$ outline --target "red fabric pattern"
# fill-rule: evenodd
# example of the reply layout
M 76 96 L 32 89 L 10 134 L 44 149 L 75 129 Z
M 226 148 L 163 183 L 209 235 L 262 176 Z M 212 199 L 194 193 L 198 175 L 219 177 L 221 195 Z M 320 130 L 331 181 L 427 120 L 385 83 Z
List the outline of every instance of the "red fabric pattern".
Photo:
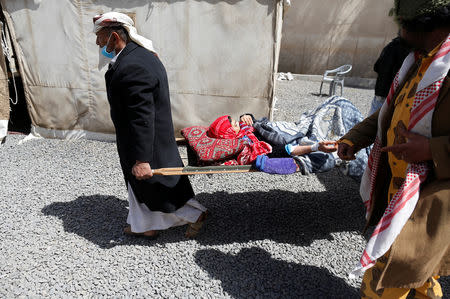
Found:
M 240 131 L 239 134 L 241 137 L 245 136 L 249 137 L 252 142 L 255 143 L 260 142 L 254 134 L 253 132 L 255 131 L 254 127 L 252 126 L 250 126 L 242 122 L 239 123 L 240 127 Z
M 259 141 L 253 133 L 255 129 L 251 126 L 249 126 L 242 122 L 240 124 L 240 130 L 237 134 L 231 125 L 228 115 L 224 115 L 216 119 L 210 126 L 208 130 L 208 137 L 218 138 L 239 140 L 243 140 L 247 141 L 242 150 L 239 154 L 237 158 L 237 163 L 240 165 L 248 165 L 254 162 L 257 156 L 270 153 L 272 151 L 272 147 L 266 142 Z
M 267 154 L 272 152 L 272 148 L 268 143 L 260 141 L 254 143 L 245 145 L 243 150 L 240 153 L 237 158 L 237 161 L 239 165 L 248 165 L 252 163 L 256 160 L 257 156 Z
M 244 140 L 234 139 L 221 139 L 211 138 L 207 136 L 208 127 L 195 126 L 191 127 L 185 128 L 181 131 L 182 134 L 188 142 L 191 148 L 196 154 L 200 166 L 201 165 L 221 164 L 228 165 L 238 165 L 237 161 L 234 159 L 243 148 L 246 142 Z
M 226 115 L 225 115 L 218 118 L 209 126 L 208 131 L 207 133 L 208 137 L 214 138 L 225 139 L 233 139 L 237 138 L 237 135 L 234 130 L 228 118 L 230 116 Z

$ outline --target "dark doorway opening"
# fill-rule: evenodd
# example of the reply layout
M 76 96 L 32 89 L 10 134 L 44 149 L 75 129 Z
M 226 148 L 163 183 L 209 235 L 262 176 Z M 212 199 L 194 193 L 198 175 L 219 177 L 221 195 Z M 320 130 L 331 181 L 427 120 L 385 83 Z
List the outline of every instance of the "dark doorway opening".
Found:
M 19 77 L 14 77 L 14 82 L 11 76 L 9 82 L 10 104 L 11 111 L 10 112 L 10 119 L 8 125 L 8 131 L 11 133 L 18 133 L 29 134 L 31 127 L 31 120 L 28 111 L 27 103 L 26 103 L 23 85 L 22 79 Z M 13 86 L 15 82 L 15 87 Z

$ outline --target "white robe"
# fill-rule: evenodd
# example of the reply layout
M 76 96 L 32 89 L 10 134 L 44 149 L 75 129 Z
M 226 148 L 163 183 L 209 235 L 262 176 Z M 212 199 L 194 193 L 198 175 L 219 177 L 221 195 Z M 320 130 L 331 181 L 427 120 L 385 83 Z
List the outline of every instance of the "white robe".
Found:
M 165 213 L 158 211 L 151 211 L 144 203 L 140 203 L 136 198 L 130 184 L 128 184 L 128 190 L 129 210 L 127 222 L 131 227 L 131 232 L 140 233 L 152 230 L 164 230 L 172 227 L 184 225 L 190 223 L 195 223 L 202 213 L 206 211 L 207 209 L 194 199 L 190 199 L 184 206 L 172 213 Z

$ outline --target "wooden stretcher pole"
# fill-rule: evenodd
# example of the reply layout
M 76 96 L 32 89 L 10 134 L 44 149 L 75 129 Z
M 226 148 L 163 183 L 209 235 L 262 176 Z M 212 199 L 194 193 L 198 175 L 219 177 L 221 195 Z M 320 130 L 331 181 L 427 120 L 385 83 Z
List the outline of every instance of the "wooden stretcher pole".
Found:
M 250 165 L 234 165 L 232 166 L 216 166 L 194 167 L 190 166 L 184 167 L 169 168 L 165 168 L 153 169 L 153 175 L 161 175 L 165 176 L 172 175 L 184 175 L 207 174 L 214 174 L 237 173 L 241 173 L 254 172 L 259 171 Z

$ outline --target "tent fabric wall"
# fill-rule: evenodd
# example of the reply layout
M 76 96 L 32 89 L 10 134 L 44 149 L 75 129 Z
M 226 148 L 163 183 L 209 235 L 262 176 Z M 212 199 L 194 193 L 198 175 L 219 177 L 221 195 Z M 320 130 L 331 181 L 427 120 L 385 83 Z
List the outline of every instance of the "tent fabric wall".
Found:
M 177 134 L 182 127 L 194 125 L 207 125 L 219 115 L 228 114 L 236 116 L 249 111 L 258 116 L 269 116 L 271 109 L 280 38 L 276 33 L 281 31 L 280 3 L 276 0 L 187 0 L 183 1 L 105 0 L 0 0 L 7 21 L 11 29 L 19 62 L 19 68 L 24 84 L 25 94 L 33 126 L 32 131 L 45 137 L 103 139 L 114 133 L 105 92 L 104 76 L 106 66 L 100 72 L 97 68 L 99 53 L 92 30 L 92 16 L 109 11 L 115 11 L 133 14 L 138 32 L 153 41 L 155 48 L 166 68 L 169 80 L 174 124 Z
M 8 87 L 8 77 L 6 64 L 4 52 L 2 47 L 0 47 L 0 142 L 2 142 L 7 135 L 9 116 L 10 118 L 9 90 Z M 0 37 L 2 33 L 2 28 L 0 25 Z

